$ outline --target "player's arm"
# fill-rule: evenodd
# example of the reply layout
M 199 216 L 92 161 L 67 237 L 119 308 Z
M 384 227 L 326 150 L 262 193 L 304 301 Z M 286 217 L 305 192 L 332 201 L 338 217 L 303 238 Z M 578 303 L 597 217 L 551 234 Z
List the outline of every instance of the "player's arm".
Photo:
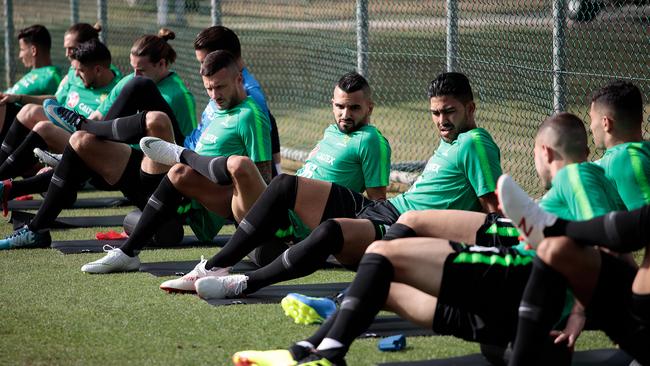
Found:
M 24 105 L 32 103 L 35 104 L 42 104 L 43 101 L 47 99 L 53 99 L 56 97 L 53 95 L 38 95 L 16 94 L 0 94 L 0 104 L 13 103 L 19 103 Z
M 255 164 L 262 177 L 264 181 L 267 185 L 269 184 L 272 178 L 272 162 L 270 161 L 264 161 L 260 162 L 256 162 Z
M 386 194 L 387 188 L 384 186 L 380 187 L 370 187 L 366 188 L 366 194 L 370 200 L 385 200 L 386 198 Z
M 488 213 L 497 212 L 501 213 L 500 212 L 498 205 L 498 200 L 496 194 L 495 195 L 493 191 L 492 193 L 488 193 L 478 198 L 480 203 L 482 207 L 483 212 Z

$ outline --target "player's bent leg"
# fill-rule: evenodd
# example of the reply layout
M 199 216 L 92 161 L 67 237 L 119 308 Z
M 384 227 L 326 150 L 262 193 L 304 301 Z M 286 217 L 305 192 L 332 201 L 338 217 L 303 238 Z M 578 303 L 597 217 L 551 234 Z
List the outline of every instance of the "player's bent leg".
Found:
M 232 188 L 227 186 L 220 186 L 210 181 L 185 164 L 177 164 L 170 168 L 167 175 L 174 186 L 183 196 L 196 199 L 206 208 L 222 217 L 231 217 L 230 204 L 232 197 Z
M 22 125 L 31 130 L 34 126 L 34 125 L 40 121 L 44 121 L 48 119 L 44 112 L 43 107 L 37 104 L 26 104 L 18 113 L 16 118 Z
M 453 210 L 424 210 L 422 211 L 409 211 L 402 214 L 398 220 L 399 223 L 409 226 L 421 237 L 442 238 L 453 241 L 471 244 L 476 244 L 476 232 L 484 223 L 487 215 L 483 213 L 469 211 Z
M 332 184 L 328 182 L 301 177 L 297 177 L 297 188 L 295 194 L 296 197 L 294 210 L 308 228 L 314 228 L 319 225 L 324 218 L 323 216 L 329 197 Z
M 128 145 L 111 141 L 103 140 L 90 133 L 83 131 L 76 131 L 70 138 L 70 144 L 72 147 L 89 168 L 104 178 L 106 182 L 112 185 L 116 184 L 122 176 L 129 160 L 131 153 L 131 149 Z
M 356 266 L 368 247 L 377 237 L 375 226 L 370 220 L 360 219 L 343 218 L 339 219 L 333 219 L 339 224 L 343 240 L 342 247 L 338 252 L 334 251 L 331 252 L 342 264 L 350 266 Z
M 266 188 L 266 184 L 262 178 L 256 166 L 250 158 L 243 156 L 230 156 L 227 161 L 227 168 L 232 178 L 233 183 L 232 200 L 231 206 L 234 217 L 239 222 L 248 212 L 257 199 Z
M 394 312 L 402 318 L 407 320 L 424 328 L 431 328 L 437 303 L 437 298 L 413 287 L 402 283 L 392 282 L 387 300 L 384 309 Z
M 650 294 L 650 246 L 646 246 L 644 257 L 636 276 L 634 281 L 632 289 L 635 294 L 641 294 L 646 295 Z
M 433 296 L 438 296 L 442 279 L 444 265 L 448 255 L 454 252 L 448 240 L 429 238 L 409 238 L 407 239 L 398 239 L 390 241 L 378 241 L 369 246 L 366 252 L 380 254 L 389 259 L 393 265 L 395 272 L 395 276 L 394 281 L 402 283 L 413 287 Z
M 601 256 L 596 248 L 579 245 L 572 240 L 566 237 L 552 237 L 543 240 L 537 250 L 537 254 L 540 259 L 549 266 L 564 276 L 567 280 L 577 298 L 585 305 L 589 303 L 598 279 L 601 263 Z
M 150 111 L 146 113 L 145 122 L 145 132 L 146 136 L 151 136 L 160 138 L 169 142 L 174 142 L 174 134 L 172 125 L 171 121 L 169 117 L 166 113 L 158 111 Z
M 70 139 L 71 134 L 66 131 L 62 129 L 57 127 L 51 123 L 45 121 L 41 121 L 34 126 L 33 131 L 40 135 L 47 144 L 48 146 L 48 150 L 55 153 L 61 153 Z

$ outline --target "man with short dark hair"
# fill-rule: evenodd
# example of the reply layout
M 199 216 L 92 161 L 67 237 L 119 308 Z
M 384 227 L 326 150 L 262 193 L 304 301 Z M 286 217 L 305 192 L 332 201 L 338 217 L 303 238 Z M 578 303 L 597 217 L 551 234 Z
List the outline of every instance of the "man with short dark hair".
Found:
M 235 360 L 288 362 L 294 360 L 306 365 L 345 365 L 344 357 L 354 339 L 368 327 L 378 312 L 385 306 L 402 317 L 442 335 L 452 335 L 471 341 L 504 346 L 514 338 L 517 324 L 517 309 L 532 266 L 535 251 L 523 243 L 515 247 L 493 247 L 471 246 L 440 238 L 405 238 L 401 239 L 378 241 L 369 246 L 359 265 L 356 277 L 347 291 L 339 310 L 312 336 L 295 344 L 286 352 L 266 352 L 244 351 L 235 355 Z M 562 217 L 574 219 L 591 218 L 624 207 L 620 199 L 600 167 L 586 161 L 588 155 L 587 138 L 583 123 L 578 117 L 567 113 L 562 113 L 547 118 L 538 130 L 535 142 L 535 166 L 540 179 L 548 191 L 540 202 L 542 206 Z M 511 186 L 512 180 L 504 175 L 497 184 L 499 194 Z
M 456 209 L 489 212 L 497 211 L 494 190 L 497 177 L 501 174 L 499 150 L 487 131 L 477 126 L 474 118 L 475 108 L 471 87 L 466 76 L 459 73 L 443 73 L 431 82 L 428 95 L 433 120 L 441 136 L 440 145 L 428 162 L 422 174 L 409 191 L 388 200 L 373 201 L 342 191 L 338 185 L 295 177 L 281 176 L 276 178 L 255 204 L 225 247 L 206 263 L 206 268 L 232 266 L 262 241 L 288 225 L 285 217 L 276 214 L 291 209 L 299 214 L 303 222 L 317 226 L 307 238 L 290 248 L 270 264 L 258 270 L 241 275 L 202 278 L 196 282 L 197 293 L 204 298 L 234 297 L 254 292 L 265 286 L 282 281 L 307 275 L 319 269 L 330 255 L 334 255 L 343 265 L 356 266 L 368 245 L 373 241 L 400 230 L 400 226 L 385 230 L 395 223 L 400 215 L 410 210 L 439 209 Z M 351 122 L 338 119 L 339 128 L 352 128 Z

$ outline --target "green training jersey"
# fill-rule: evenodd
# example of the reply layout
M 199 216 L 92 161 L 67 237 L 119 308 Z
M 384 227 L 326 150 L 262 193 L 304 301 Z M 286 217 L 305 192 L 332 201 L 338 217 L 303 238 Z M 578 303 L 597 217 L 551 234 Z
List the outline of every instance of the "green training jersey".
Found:
M 5 93 L 10 94 L 35 95 L 54 95 L 62 79 L 61 71 L 59 67 L 51 65 L 33 69 L 26 74 L 10 88 L 5 91 Z
M 247 156 L 256 163 L 271 160 L 270 125 L 267 115 L 251 97 L 248 97 L 238 105 L 227 110 L 214 109 L 210 115 L 206 116 L 210 121 L 209 125 L 201 135 L 197 144 L 195 151 L 201 155 L 210 156 L 225 156 L 238 155 Z
M 332 124 L 325 129 L 324 136 L 310 153 L 304 165 L 296 174 L 298 176 L 332 182 L 361 193 L 368 187 L 386 187 L 389 182 L 391 149 L 387 140 L 375 126 L 367 125 L 351 133 L 341 132 L 337 126 Z
M 71 86 L 84 87 L 83 81 L 77 76 L 74 67 L 70 66 L 66 75 L 62 82 L 57 89 L 55 95 L 57 101 L 65 100 L 65 94 Z M 118 77 L 118 81 L 124 76 L 119 69 L 115 65 L 111 64 L 110 67 L 111 71 Z
M 495 191 L 496 181 L 501 174 L 500 157 L 499 148 L 485 129 L 477 128 L 460 134 L 455 141 L 448 143 L 441 139 L 439 146 L 426 165 L 424 170 L 410 189 L 406 192 L 388 200 L 396 207 L 400 214 L 410 210 L 439 209 L 452 209 L 476 211 L 482 210 L 478 197 Z
M 650 203 L 650 142 L 634 142 L 624 143 L 607 149 L 603 157 L 595 163 L 601 166 L 604 170 L 606 175 L 613 183 L 628 210 L 631 210 L 639 208 Z
M 172 71 L 164 78 L 159 81 L 156 85 L 161 95 L 173 111 L 183 135 L 187 135 L 197 127 L 196 107 L 194 97 L 178 74 Z M 124 85 L 134 78 L 136 74 L 132 73 L 123 78 L 111 91 L 108 96 L 97 109 L 104 117 L 123 89 Z
M 565 220 L 587 220 L 617 210 L 624 210 L 625 207 L 615 187 L 607 178 L 603 169 L 594 163 L 588 162 L 566 165 L 557 172 L 552 181 L 552 186 L 540 201 L 540 206 L 547 211 Z
M 57 91 L 57 101 L 62 105 L 77 112 L 83 116 L 87 117 L 98 108 L 101 103 L 105 100 L 110 92 L 121 79 L 116 74 L 111 82 L 100 88 L 86 88 L 82 83 L 80 84 L 75 82 L 69 83 L 62 83 L 59 87 L 59 91 Z

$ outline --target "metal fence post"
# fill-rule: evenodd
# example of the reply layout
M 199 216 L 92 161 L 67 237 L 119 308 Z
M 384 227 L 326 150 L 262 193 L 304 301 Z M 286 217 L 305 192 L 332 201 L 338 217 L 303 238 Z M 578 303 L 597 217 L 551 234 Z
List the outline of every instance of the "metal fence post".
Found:
M 15 61 L 13 56 L 14 42 L 14 34 L 13 11 L 13 0 L 4 0 L 4 14 L 5 20 L 4 24 L 5 30 L 4 42 L 5 52 L 5 77 L 7 88 L 13 84 L 15 73 Z
M 356 5 L 356 15 L 357 37 L 357 72 L 367 78 L 368 76 L 368 25 L 368 0 L 357 0 Z
M 447 0 L 446 8 L 447 10 L 446 44 L 446 59 L 447 71 L 450 72 L 457 70 L 458 62 L 458 43 L 459 39 L 458 28 L 458 0 Z
M 553 17 L 554 21 L 553 28 L 553 105 L 555 113 L 565 111 L 566 105 L 565 63 L 566 59 L 565 48 L 565 27 L 566 21 L 565 0 L 553 0 Z
M 79 0 L 70 0 L 70 18 L 71 24 L 75 24 L 79 22 Z
M 97 0 L 97 17 L 101 24 L 102 30 L 100 34 L 100 40 L 106 45 L 108 45 L 108 15 L 107 0 Z
M 222 17 L 221 0 L 211 0 L 211 14 L 212 26 L 222 25 Z
M 157 21 L 159 26 L 166 26 L 168 23 L 168 13 L 169 7 L 168 0 L 157 0 Z

